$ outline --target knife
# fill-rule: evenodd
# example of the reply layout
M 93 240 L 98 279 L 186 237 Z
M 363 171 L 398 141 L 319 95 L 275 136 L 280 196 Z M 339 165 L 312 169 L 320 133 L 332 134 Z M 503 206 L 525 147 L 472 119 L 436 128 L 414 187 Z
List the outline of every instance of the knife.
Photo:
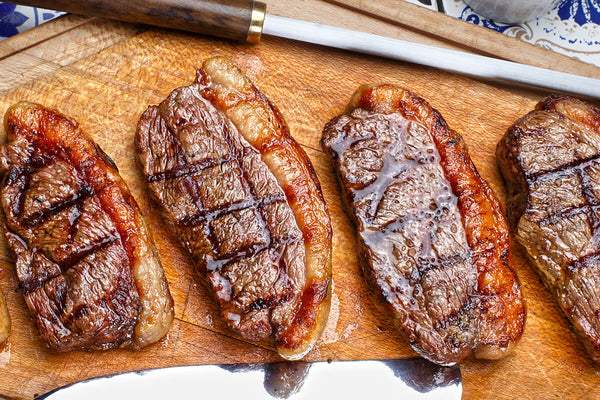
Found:
M 415 359 L 318 362 L 281 362 L 258 364 L 183 366 L 125 373 L 90 379 L 58 389 L 36 398 L 36 400 L 97 400 L 138 399 L 152 400 L 199 398 L 226 400 L 254 399 L 291 399 L 295 400 L 344 399 L 429 399 L 460 400 L 462 395 L 462 383 L 459 366 L 442 367 L 421 358 Z
M 39 0 L 11 0 L 19 4 L 58 10 L 85 15 L 102 17 L 178 29 L 225 38 L 256 43 L 260 40 L 262 34 L 270 35 L 400 60 L 441 69 L 475 78 L 497 81 L 506 81 L 591 97 L 598 97 L 600 90 L 600 80 L 473 54 L 404 41 L 381 36 L 268 14 L 265 3 L 249 0 Z

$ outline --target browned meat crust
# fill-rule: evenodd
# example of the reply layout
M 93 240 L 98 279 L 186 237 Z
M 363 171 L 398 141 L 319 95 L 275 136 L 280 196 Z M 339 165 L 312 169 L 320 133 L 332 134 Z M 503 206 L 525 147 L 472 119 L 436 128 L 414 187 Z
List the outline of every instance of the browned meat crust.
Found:
M 591 356 L 595 361 L 600 361 L 600 259 L 599 255 L 600 223 L 600 108 L 568 96 L 552 95 L 541 101 L 534 110 L 513 124 L 497 145 L 497 161 L 507 184 L 507 200 L 509 221 L 515 237 L 525 248 L 528 256 L 566 315 Z
M 137 205 L 113 163 L 73 121 L 57 112 L 32 103 L 20 102 L 9 109 L 4 118 L 9 143 L 1 148 L 0 165 L 5 176 L 0 193 L 0 204 L 6 216 L 5 236 L 16 257 L 16 272 L 27 304 L 42 337 L 51 348 L 62 351 L 80 348 L 93 349 L 106 349 L 118 346 L 140 347 L 159 340 L 171 326 L 173 317 L 173 303 L 162 268 Z
M 274 336 L 279 354 L 288 359 L 299 359 L 310 350 L 322 332 L 329 313 L 331 269 L 331 225 L 317 178 L 305 153 L 291 137 L 280 113 L 228 59 L 216 57 L 206 61 L 192 85 L 176 89 L 158 106 L 150 106 L 140 119 L 136 137 L 136 146 L 148 183 L 157 201 L 163 208 L 200 271 L 205 274 L 221 308 L 221 314 L 228 326 L 250 340 L 260 340 Z
M 499 358 L 507 354 L 518 341 L 523 331 L 525 316 L 525 307 L 518 279 L 511 265 L 508 227 L 499 203 L 489 187 L 479 175 L 470 159 L 462 137 L 450 129 L 439 113 L 424 100 L 410 92 L 391 85 L 361 86 L 353 96 L 345 114 L 335 118 L 325 126 L 322 142 L 324 149 L 332 156 L 336 172 L 345 195 L 346 208 L 357 226 L 365 275 L 382 294 L 393 310 L 414 349 L 423 356 L 439 364 L 452 364 L 460 361 L 473 352 L 480 358 Z

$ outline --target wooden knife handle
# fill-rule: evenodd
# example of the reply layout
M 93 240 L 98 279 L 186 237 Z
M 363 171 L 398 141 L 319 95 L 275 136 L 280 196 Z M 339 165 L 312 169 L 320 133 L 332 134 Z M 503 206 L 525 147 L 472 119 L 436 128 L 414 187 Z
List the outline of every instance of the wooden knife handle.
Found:
M 11 0 L 12 3 L 63 11 L 76 14 L 86 15 L 159 26 L 243 41 L 259 42 L 266 9 L 266 4 L 257 1 L 249 0 Z

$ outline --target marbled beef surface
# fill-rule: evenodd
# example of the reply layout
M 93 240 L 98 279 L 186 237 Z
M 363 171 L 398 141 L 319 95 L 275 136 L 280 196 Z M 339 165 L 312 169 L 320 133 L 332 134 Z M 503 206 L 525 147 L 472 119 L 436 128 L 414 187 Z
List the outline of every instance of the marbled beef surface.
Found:
M 27 304 L 42 337 L 51 348 L 62 351 L 80 348 L 105 349 L 117 346 L 142 347 L 158 340 L 167 332 L 173 320 L 173 303 L 162 268 L 136 204 L 112 162 L 74 122 L 61 114 L 32 103 L 22 102 L 10 107 L 4 119 L 9 142 L 0 149 L 0 166 L 5 178 L 0 193 L 0 204 L 6 217 L 5 235 L 16 259 L 16 272 Z
M 455 132 L 450 130 L 441 116 L 422 99 L 392 84 L 360 87 L 350 102 L 347 113 L 335 118 L 325 126 L 322 141 L 323 148 L 331 155 L 344 193 L 347 208 L 357 227 L 365 275 L 379 291 L 390 306 L 415 350 L 423 356 L 437 363 L 447 365 L 459 362 L 473 352 L 481 358 L 500 358 L 512 349 L 522 334 L 525 318 L 525 307 L 519 283 L 510 263 L 508 227 L 498 202 L 488 185 L 481 179 L 470 159 L 463 139 Z
M 221 314 L 228 326 L 250 341 L 274 337 L 280 354 L 287 359 L 299 359 L 311 348 L 320 335 L 328 316 L 331 272 L 331 227 L 318 182 L 306 155 L 288 133 L 285 123 L 275 108 L 229 60 L 217 57 L 206 61 L 192 85 L 175 89 L 160 105 L 149 107 L 139 121 L 136 144 L 147 181 L 158 203 L 162 206 L 200 271 L 205 274 L 221 308 Z
M 516 238 L 525 248 L 530 259 L 563 310 L 586 348 L 594 360 L 600 361 L 600 116 L 600 108 L 570 97 L 553 95 L 541 101 L 534 110 L 513 124 L 497 146 L 497 160 L 507 185 L 507 204 L 509 219 Z

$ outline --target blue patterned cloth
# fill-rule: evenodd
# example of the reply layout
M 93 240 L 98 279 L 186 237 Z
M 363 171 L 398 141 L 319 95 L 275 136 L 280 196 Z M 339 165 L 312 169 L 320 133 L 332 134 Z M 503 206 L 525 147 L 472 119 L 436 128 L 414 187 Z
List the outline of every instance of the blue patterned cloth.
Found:
M 522 40 L 595 65 L 600 67 L 600 0 L 563 0 L 552 10 L 545 15 L 534 21 L 518 25 L 513 25 L 498 23 L 477 14 L 461 0 L 405 0 L 426 7 L 502 33 L 508 36 L 516 37 Z
M 569 1 L 563 0 L 557 7 L 557 13 L 561 20 L 572 20 L 580 26 L 590 23 L 600 23 L 600 0 L 589 0 Z
M 65 13 L 45 9 L 20 6 L 8 3 L 0 3 L 0 40 L 7 38 L 41 24 L 57 17 Z

